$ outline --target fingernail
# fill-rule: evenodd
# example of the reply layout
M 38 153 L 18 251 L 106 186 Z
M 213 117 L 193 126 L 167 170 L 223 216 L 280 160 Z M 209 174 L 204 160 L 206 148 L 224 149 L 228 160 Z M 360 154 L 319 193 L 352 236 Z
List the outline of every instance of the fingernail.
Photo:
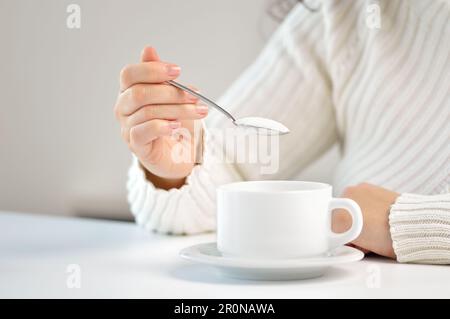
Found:
M 167 65 L 167 74 L 170 76 L 178 76 L 180 74 L 181 70 L 181 68 L 179 66 L 175 65 Z
M 196 105 L 196 112 L 201 115 L 206 115 L 208 112 L 208 106 L 204 104 L 200 104 Z
M 172 129 L 177 129 L 181 127 L 181 123 L 179 122 L 169 122 L 169 127 Z

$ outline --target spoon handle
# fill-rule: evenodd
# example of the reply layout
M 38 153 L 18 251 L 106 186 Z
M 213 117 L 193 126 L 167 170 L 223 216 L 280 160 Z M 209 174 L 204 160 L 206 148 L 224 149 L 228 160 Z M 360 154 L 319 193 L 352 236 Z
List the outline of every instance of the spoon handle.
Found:
M 172 80 L 168 80 L 167 83 L 187 92 L 192 95 L 198 98 L 211 106 L 216 108 L 217 109 L 234 122 L 235 122 L 235 119 L 230 113 L 220 106 L 213 101 L 206 97 L 177 82 Z

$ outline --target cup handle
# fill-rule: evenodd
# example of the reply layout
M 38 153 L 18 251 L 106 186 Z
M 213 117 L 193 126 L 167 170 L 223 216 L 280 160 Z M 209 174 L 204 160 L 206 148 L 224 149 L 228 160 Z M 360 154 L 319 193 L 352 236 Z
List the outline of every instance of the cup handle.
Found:
M 363 217 L 359 205 L 354 201 L 350 199 L 344 198 L 332 198 L 329 204 L 330 225 L 329 244 L 330 250 L 334 249 L 350 242 L 358 237 L 362 230 L 363 224 Z M 352 216 L 352 224 L 349 230 L 343 233 L 335 233 L 331 230 L 332 216 L 332 210 L 338 208 L 344 209 Z

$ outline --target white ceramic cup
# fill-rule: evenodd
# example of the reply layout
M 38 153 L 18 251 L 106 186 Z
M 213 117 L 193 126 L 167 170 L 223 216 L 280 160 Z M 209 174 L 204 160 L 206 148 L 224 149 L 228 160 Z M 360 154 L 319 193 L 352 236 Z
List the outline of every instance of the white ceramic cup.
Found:
M 223 255 L 250 258 L 294 258 L 316 256 L 322 255 L 357 238 L 362 229 L 363 221 L 361 210 L 357 203 L 350 199 L 332 198 L 332 186 L 324 183 L 293 181 L 253 181 L 227 184 L 219 187 L 217 191 L 217 243 L 218 249 Z M 341 208 L 347 210 L 352 217 L 353 222 L 351 228 L 343 233 L 335 233 L 331 231 L 332 209 Z

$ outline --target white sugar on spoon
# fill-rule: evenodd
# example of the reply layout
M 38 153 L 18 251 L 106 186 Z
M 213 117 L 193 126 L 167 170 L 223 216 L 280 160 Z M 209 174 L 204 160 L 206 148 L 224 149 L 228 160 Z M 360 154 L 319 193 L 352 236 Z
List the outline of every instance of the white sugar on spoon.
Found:
M 288 128 L 282 124 L 276 121 L 269 119 L 258 117 L 247 117 L 234 120 L 234 125 L 241 127 L 245 127 L 256 128 L 259 133 L 278 134 L 286 134 L 290 132 Z
M 213 101 L 206 97 L 177 82 L 171 80 L 166 82 L 180 89 L 185 91 L 217 109 L 230 119 L 236 127 L 248 128 L 252 128 L 257 129 L 258 134 L 266 134 L 270 135 L 279 134 L 279 135 L 286 134 L 290 132 L 288 128 L 282 124 L 273 120 L 259 117 L 247 117 L 239 119 L 235 119 L 230 113 L 220 106 Z

